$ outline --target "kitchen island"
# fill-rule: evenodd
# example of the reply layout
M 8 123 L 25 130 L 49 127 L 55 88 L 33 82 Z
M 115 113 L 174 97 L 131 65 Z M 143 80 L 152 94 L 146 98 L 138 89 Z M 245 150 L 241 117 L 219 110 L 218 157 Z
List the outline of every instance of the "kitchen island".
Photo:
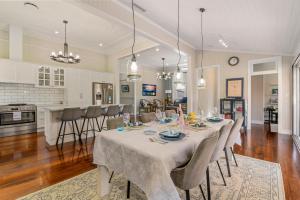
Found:
M 60 118 L 61 118 L 63 110 L 66 108 L 71 108 L 78 107 L 84 110 L 84 109 L 88 108 L 89 105 L 72 106 L 66 105 L 61 105 L 57 106 L 44 107 L 45 121 L 45 127 L 44 132 L 47 144 L 50 145 L 55 145 L 58 135 L 61 122 Z M 64 139 L 64 142 L 69 142 L 74 140 L 72 135 L 66 135 Z M 72 127 L 70 122 L 66 126 L 66 133 L 68 133 L 72 132 Z M 81 120 L 81 119 L 77 121 L 79 129 L 79 131 L 81 131 L 83 120 Z M 101 105 L 102 108 L 106 108 L 114 104 L 104 104 L 106 105 Z M 93 137 L 92 131 L 88 136 L 89 137 Z M 78 136 L 76 136 L 76 140 L 79 140 Z M 86 124 L 84 129 L 85 131 L 86 129 Z M 118 105 L 121 107 L 124 105 Z M 59 143 L 61 143 L 61 140 L 59 140 Z

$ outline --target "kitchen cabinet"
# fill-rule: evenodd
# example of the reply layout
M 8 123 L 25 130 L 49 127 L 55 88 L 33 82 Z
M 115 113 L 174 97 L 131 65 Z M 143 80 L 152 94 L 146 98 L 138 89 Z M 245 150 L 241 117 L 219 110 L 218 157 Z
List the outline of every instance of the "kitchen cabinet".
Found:
M 245 100 L 243 99 L 225 98 L 221 99 L 220 100 L 220 113 L 223 114 L 226 119 L 230 119 L 234 120 L 234 121 L 240 117 L 244 117 L 243 127 L 247 128 L 246 127 L 246 120 L 247 122 L 246 115 L 246 109 Z
M 9 60 L 5 59 L 1 59 L 0 62 L 0 82 L 15 82 L 16 80 L 16 68 L 14 64 Z

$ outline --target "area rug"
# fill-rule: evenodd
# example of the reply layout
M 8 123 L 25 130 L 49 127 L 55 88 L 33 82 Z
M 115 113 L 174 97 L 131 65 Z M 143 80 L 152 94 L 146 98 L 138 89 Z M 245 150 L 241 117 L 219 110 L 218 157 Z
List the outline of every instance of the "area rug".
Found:
M 236 167 L 233 162 L 231 163 L 232 177 L 227 177 L 227 170 L 225 160 L 222 159 L 220 163 L 228 186 L 224 186 L 220 173 L 215 163 L 211 164 L 210 171 L 212 194 L 212 199 L 225 200 L 235 200 L 239 199 L 244 200 L 283 200 L 285 199 L 283 182 L 281 169 L 279 164 L 237 155 L 237 160 L 240 167 Z M 57 184 L 51 186 L 18 199 L 21 200 L 121 200 L 126 199 L 126 187 L 127 181 L 125 177 L 121 175 L 115 175 L 112 181 L 113 186 L 111 193 L 102 199 L 97 196 L 96 189 L 96 169 L 90 171 Z M 131 200 L 146 200 L 145 194 L 135 185 L 133 184 L 131 188 Z M 203 199 L 198 187 L 190 190 L 192 200 L 199 200 Z M 183 200 L 184 198 L 185 192 L 179 189 L 178 191 Z M 204 191 L 206 189 L 205 182 L 203 184 Z

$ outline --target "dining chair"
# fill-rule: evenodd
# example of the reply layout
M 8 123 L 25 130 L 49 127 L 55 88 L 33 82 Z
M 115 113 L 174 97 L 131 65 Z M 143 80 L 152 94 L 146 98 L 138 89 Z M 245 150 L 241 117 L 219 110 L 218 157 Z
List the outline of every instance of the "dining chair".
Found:
M 166 117 L 172 117 L 172 115 L 176 114 L 176 111 L 172 109 L 173 110 L 165 110 L 165 113 Z
M 240 135 L 240 130 L 243 124 L 244 118 L 245 117 L 239 117 L 235 122 L 230 132 L 227 140 L 225 146 L 224 150 L 225 154 L 227 168 L 228 172 L 228 176 L 231 177 L 231 173 L 230 168 L 228 154 L 228 149 L 230 149 L 236 165 L 238 168 L 238 166 L 235 155 L 233 150 L 233 146 L 235 143 L 237 139 Z
M 101 106 L 89 106 L 86 111 L 86 112 L 83 113 L 81 117 L 83 118 L 83 123 L 82 125 L 80 137 L 81 137 L 82 134 L 85 134 L 86 136 L 86 141 L 87 143 L 87 138 L 89 131 L 92 131 L 93 133 L 94 138 L 95 136 L 95 132 L 101 132 L 101 128 L 99 124 L 98 119 L 101 115 Z M 84 126 L 86 121 L 87 121 L 86 128 L 86 130 L 84 130 Z M 90 122 L 92 123 L 92 128 L 90 129 L 89 130 Z M 95 121 L 98 128 L 96 131 L 95 127 Z
M 219 135 L 216 147 L 213 153 L 211 158 L 210 163 L 216 162 L 217 164 L 221 175 L 225 186 L 226 186 L 226 182 L 220 165 L 219 163 L 219 159 L 220 159 L 222 154 L 225 147 L 226 142 L 232 127 L 232 123 L 230 122 L 229 124 L 223 125 L 219 132 Z
M 139 112 L 140 114 L 142 110 L 143 114 L 144 112 L 149 113 L 147 112 L 151 112 L 153 106 L 151 102 L 145 99 L 140 99 Z
M 141 121 L 144 123 L 150 122 L 156 120 L 156 116 L 154 112 L 149 112 L 151 113 L 142 113 L 140 117 Z
M 77 122 L 81 117 L 82 111 L 81 109 L 76 107 L 77 108 L 65 108 L 60 119 L 61 121 L 61 123 L 58 135 L 56 142 L 56 146 L 58 146 L 59 139 L 60 139 L 62 140 L 61 147 L 62 150 L 64 143 L 64 139 L 65 135 L 73 135 L 74 142 L 76 142 L 76 135 L 78 135 L 80 143 L 81 143 L 80 133 L 79 130 Z M 66 124 L 71 122 L 72 132 L 70 133 L 66 133 Z M 75 129 L 76 126 L 77 132 L 77 133 L 76 132 Z M 75 125 L 75 127 L 73 126 Z
M 108 118 L 113 117 L 115 117 L 119 115 L 120 109 L 119 105 L 113 105 L 108 107 L 106 112 L 105 113 L 103 109 L 102 111 L 103 117 L 101 128 L 102 131 L 103 127 L 106 117 Z
M 205 200 L 205 196 L 201 184 L 205 178 L 206 174 L 207 184 L 207 190 L 208 200 L 212 199 L 211 198 L 210 190 L 209 167 L 209 163 L 212 155 L 215 149 L 218 139 L 218 132 L 214 132 L 212 135 L 204 139 L 198 146 L 196 150 L 187 164 L 183 166 L 176 168 L 171 171 L 171 177 L 175 185 L 186 192 L 186 200 L 190 200 L 189 190 L 197 186 L 198 185 Z
M 154 110 L 152 111 L 156 111 L 157 109 L 162 110 L 164 110 L 164 106 L 161 100 L 157 99 L 154 99 L 153 101 L 153 105 L 154 109 L 153 107 Z
M 107 122 L 107 128 L 108 130 L 115 129 L 116 129 L 121 126 L 124 126 L 123 117 L 116 117 L 118 118 L 113 118 L 107 119 L 106 124 Z

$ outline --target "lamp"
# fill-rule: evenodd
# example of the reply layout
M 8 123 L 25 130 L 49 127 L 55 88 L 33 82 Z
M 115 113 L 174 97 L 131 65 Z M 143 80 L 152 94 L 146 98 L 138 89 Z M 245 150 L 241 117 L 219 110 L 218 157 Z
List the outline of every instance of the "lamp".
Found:
M 200 8 L 199 10 L 201 13 L 201 66 L 200 64 L 201 74 L 200 79 L 198 81 L 197 85 L 199 89 L 204 89 L 206 86 L 206 82 L 204 78 L 203 67 L 203 14 L 205 11 L 205 9 L 204 8 Z

